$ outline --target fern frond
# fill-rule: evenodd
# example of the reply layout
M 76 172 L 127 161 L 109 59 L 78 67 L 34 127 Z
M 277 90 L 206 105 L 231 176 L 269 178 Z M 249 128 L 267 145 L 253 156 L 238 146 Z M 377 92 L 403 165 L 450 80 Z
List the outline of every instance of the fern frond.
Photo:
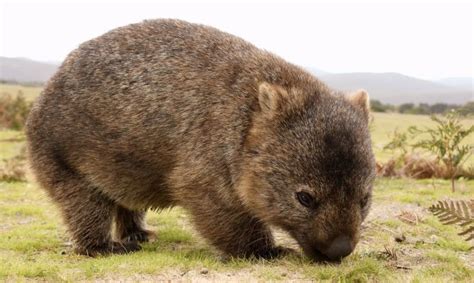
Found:
M 468 237 L 464 240 L 469 241 L 474 239 L 474 199 L 469 201 L 461 200 L 454 201 L 452 200 L 444 200 L 432 205 L 429 209 L 433 214 L 433 215 L 437 216 L 440 222 L 445 225 L 454 225 L 456 224 L 462 227 L 468 227 L 464 230 L 457 234 L 459 235 Z

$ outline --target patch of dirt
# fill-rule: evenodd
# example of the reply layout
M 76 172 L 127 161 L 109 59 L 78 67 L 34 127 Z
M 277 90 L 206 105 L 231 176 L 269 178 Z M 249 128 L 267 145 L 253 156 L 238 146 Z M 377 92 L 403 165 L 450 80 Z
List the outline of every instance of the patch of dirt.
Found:
M 434 233 L 429 237 L 418 237 L 409 235 L 408 231 L 404 230 L 400 227 L 396 228 L 391 228 L 386 225 L 382 225 L 377 223 L 389 220 L 398 219 L 410 225 L 415 226 L 419 224 L 429 213 L 428 209 L 415 204 L 399 203 L 382 203 L 373 205 L 369 215 L 362 226 L 362 231 L 379 231 L 390 235 L 391 241 L 383 245 L 383 250 L 379 246 L 376 252 L 381 258 L 388 261 L 390 265 L 398 269 L 421 269 L 433 264 L 433 260 L 425 256 L 425 250 L 416 247 L 417 244 L 436 244 L 438 240 L 438 236 Z M 366 246 L 371 250 L 377 249 L 374 246 L 381 243 L 379 241 L 375 241 L 375 237 L 367 236 L 363 236 L 368 233 L 362 232 L 362 238 L 358 246 Z M 458 252 L 458 256 L 468 267 L 474 267 L 474 253 L 472 252 Z
M 116 276 L 111 276 L 99 279 L 95 279 L 94 282 L 109 282 L 113 281 L 130 282 L 262 282 L 267 281 L 259 275 L 257 271 L 258 267 L 254 268 L 244 268 L 239 270 L 225 271 L 217 271 L 209 270 L 205 268 L 189 270 L 185 271 L 177 269 L 172 270 L 168 270 L 162 273 L 154 275 L 140 275 L 138 274 L 130 277 Z M 283 268 L 281 268 L 279 276 L 281 276 L 283 280 L 295 282 L 313 282 L 312 280 L 304 279 L 304 276 L 298 273 L 288 271 Z M 203 270 L 207 270 L 207 272 L 203 272 Z
M 380 204 L 373 204 L 369 214 L 365 222 L 365 223 L 369 223 L 375 221 L 375 220 L 380 221 L 388 220 L 397 218 L 401 213 L 405 212 L 409 212 L 414 213 L 420 217 L 422 217 L 427 213 L 427 209 L 421 206 L 413 204 L 403 203 L 384 203 Z

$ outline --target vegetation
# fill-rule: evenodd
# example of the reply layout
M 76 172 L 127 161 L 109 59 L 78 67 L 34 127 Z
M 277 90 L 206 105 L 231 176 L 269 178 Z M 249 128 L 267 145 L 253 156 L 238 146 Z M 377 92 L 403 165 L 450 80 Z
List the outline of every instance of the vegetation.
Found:
M 7 83 L 1 83 L 0 81 L 0 96 L 7 95 L 11 95 L 13 96 L 19 94 L 17 93 L 22 93 L 26 99 L 26 100 L 30 102 L 35 100 L 39 95 L 43 87 L 31 85 L 23 85 Z
M 382 148 L 382 152 L 378 151 L 381 145 L 376 143 L 377 139 L 382 137 L 376 135 L 378 131 L 373 131 L 374 139 L 374 145 L 377 156 L 377 167 L 379 176 L 392 177 L 431 178 L 446 178 L 451 179 L 454 187 L 454 179 L 461 177 L 474 179 L 474 160 L 469 158 L 472 152 L 474 141 L 474 135 L 470 135 L 474 130 L 472 119 L 460 119 L 456 113 L 452 112 L 444 118 L 433 116 L 428 119 L 423 117 L 416 120 L 408 121 L 408 119 L 400 120 L 398 125 L 403 125 L 403 131 L 396 127 L 392 133 L 387 134 L 388 138 L 387 142 Z M 403 119 L 406 115 L 398 115 L 396 119 Z M 386 129 L 391 126 L 387 121 Z M 382 154 L 389 151 L 390 155 Z M 415 149 L 424 149 L 421 152 Z
M 404 114 L 428 115 L 437 114 L 444 114 L 449 112 L 455 109 L 461 116 L 470 116 L 474 115 L 474 102 L 468 102 L 463 105 L 458 105 L 442 103 L 436 103 L 431 105 L 425 103 L 421 103 L 417 105 L 413 103 L 405 103 L 397 106 L 389 104 L 385 104 L 377 100 L 371 100 L 371 110 L 374 112 L 396 112 Z
M 408 136 L 406 132 L 401 132 L 397 129 L 396 128 L 391 136 L 391 141 L 384 146 L 383 149 L 392 151 L 395 155 L 394 160 L 399 164 L 403 161 L 408 152 L 409 148 L 408 140 Z
M 11 129 L 18 130 L 22 129 L 26 121 L 26 119 L 31 107 L 31 102 L 28 102 L 20 90 L 16 96 L 14 96 L 7 94 L 0 95 L 0 128 L 7 128 Z
M 467 116 L 472 115 L 470 116 L 474 115 L 474 102 L 469 102 L 457 109 L 458 113 L 462 116 Z
M 409 131 L 412 135 L 416 136 L 428 133 L 429 137 L 423 138 L 413 145 L 416 148 L 422 148 L 427 150 L 434 154 L 438 161 L 442 161 L 447 168 L 447 172 L 450 177 L 452 186 L 452 191 L 455 192 L 455 178 L 462 163 L 467 157 L 471 155 L 471 150 L 474 149 L 474 145 L 470 144 L 461 144 L 464 139 L 474 131 L 474 125 L 466 129 L 462 126 L 456 113 L 452 112 L 444 118 L 435 116 L 430 117 L 436 123 L 436 127 L 423 129 L 420 129 L 415 126 L 410 127 Z
M 371 100 L 370 102 L 371 110 L 374 112 L 393 112 L 396 110 L 395 106 L 389 104 L 385 104 L 377 100 Z
M 193 230 L 186 213 L 181 208 L 157 212 L 151 211 L 147 219 L 149 227 L 158 233 L 158 240 L 144 245 L 142 251 L 133 254 L 91 258 L 74 254 L 56 208 L 36 185 L 25 182 L 0 182 L 0 281 L 27 281 L 31 280 L 62 281 L 96 280 L 147 281 L 198 281 L 202 280 L 225 281 L 325 280 L 332 281 L 358 281 L 441 282 L 450 281 L 469 282 L 474 277 L 474 254 L 469 250 L 471 245 L 458 235 L 458 227 L 449 225 L 443 225 L 425 209 L 450 191 L 449 181 L 435 180 L 436 189 L 432 188 L 432 183 L 421 180 L 401 179 L 378 179 L 375 184 L 373 208 L 363 227 L 362 238 L 353 254 L 338 264 L 315 264 L 303 257 L 295 256 L 273 261 L 221 260 L 218 253 L 209 246 Z M 461 200 L 469 200 L 474 181 L 461 181 L 454 197 Z M 294 246 L 293 242 L 284 234 L 277 232 L 277 241 L 283 245 Z
M 466 234 L 466 241 L 474 240 L 474 199 L 468 201 L 450 201 L 444 200 L 432 205 L 429 209 L 434 215 L 436 215 L 443 224 L 448 225 L 458 224 L 462 227 L 467 227 L 461 232 L 457 234 L 462 236 Z M 474 250 L 474 246 L 470 248 Z
M 31 87 L 40 88 L 45 84 L 42 82 L 33 82 L 35 81 L 29 82 L 20 82 L 13 80 L 6 80 L 0 79 L 0 85 L 11 85 L 23 87 Z

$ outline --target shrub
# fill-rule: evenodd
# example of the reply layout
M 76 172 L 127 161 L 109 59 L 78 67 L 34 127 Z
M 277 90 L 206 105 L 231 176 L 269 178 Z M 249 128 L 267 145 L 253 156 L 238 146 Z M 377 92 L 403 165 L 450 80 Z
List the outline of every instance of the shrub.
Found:
M 397 166 L 402 164 L 403 160 L 407 154 L 409 145 L 408 142 L 408 137 L 406 132 L 401 132 L 397 130 L 399 129 L 395 129 L 395 130 L 391 135 L 391 141 L 383 147 L 383 150 L 387 150 L 391 151 L 394 155 L 395 157 L 395 161 Z
M 461 116 L 473 116 L 474 114 L 474 100 L 473 102 L 469 102 L 465 104 L 457 110 Z
M 389 104 L 384 104 L 378 100 L 371 100 L 370 103 L 371 111 L 376 112 L 386 112 L 393 111 L 395 107 Z
M 465 129 L 460 122 L 459 116 L 456 112 L 452 111 L 444 118 L 433 116 L 430 118 L 437 124 L 436 128 L 431 128 L 419 129 L 415 126 L 409 127 L 409 132 L 414 136 L 419 136 L 423 138 L 412 146 L 416 148 L 421 148 L 433 153 L 436 157 L 438 162 L 441 161 L 446 167 L 449 177 L 450 175 L 453 193 L 455 190 L 455 178 L 462 164 L 471 153 L 471 151 L 474 147 L 473 145 L 461 145 L 462 140 L 473 132 L 474 132 L 474 126 Z M 428 137 L 424 137 L 427 133 Z
M 23 147 L 19 155 L 9 159 L 4 159 L 0 164 L 0 181 L 5 181 L 9 182 L 16 181 L 26 181 L 26 149 L 27 148 Z
M 31 107 L 31 102 L 28 102 L 24 97 L 23 93 L 20 90 L 17 95 L 14 96 L 7 93 L 0 94 L 0 128 L 7 128 L 17 130 L 21 130 L 24 126 L 26 119 Z

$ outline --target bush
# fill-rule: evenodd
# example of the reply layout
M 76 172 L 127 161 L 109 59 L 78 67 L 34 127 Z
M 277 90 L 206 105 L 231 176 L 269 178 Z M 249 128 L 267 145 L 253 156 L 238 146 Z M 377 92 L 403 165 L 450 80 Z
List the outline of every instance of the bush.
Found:
M 418 179 L 425 178 L 444 178 L 451 179 L 452 186 L 452 190 L 455 191 L 455 179 L 459 177 L 473 178 L 474 168 L 463 168 L 462 165 L 472 153 L 474 146 L 468 144 L 466 145 L 461 142 L 474 131 L 474 126 L 466 128 L 460 123 L 459 115 L 456 111 L 452 111 L 443 117 L 439 116 L 432 116 L 431 119 L 437 124 L 433 127 L 429 128 L 419 129 L 415 126 L 410 127 L 408 131 L 409 135 L 405 132 L 394 131 L 390 142 L 384 146 L 384 150 L 389 150 L 393 153 L 394 157 L 385 164 L 381 163 L 377 163 L 377 172 L 379 176 L 394 177 L 399 177 L 404 176 Z M 423 157 L 412 151 L 417 148 L 423 149 L 426 152 L 430 153 L 432 157 Z M 408 142 L 417 137 L 420 137 L 419 141 L 412 144 Z
M 5 181 L 9 182 L 16 181 L 26 181 L 26 168 L 27 164 L 26 157 L 26 148 L 24 147 L 20 150 L 20 154 L 12 158 L 8 159 L 4 159 L 2 163 L 0 160 L 0 181 Z
M 384 104 L 378 100 L 371 100 L 370 103 L 371 111 L 376 112 L 387 112 L 391 110 L 393 110 L 393 106 L 392 106 L 388 104 Z
M 406 104 L 401 104 L 398 108 L 399 113 L 406 114 L 413 114 L 415 106 L 413 103 L 404 103 Z
M 462 116 L 473 116 L 474 114 L 474 100 L 473 102 L 469 102 L 463 105 L 463 106 L 458 109 L 458 113 Z
M 462 140 L 474 132 L 474 125 L 468 128 L 464 128 L 459 119 L 459 115 L 454 110 L 443 118 L 435 116 L 430 117 L 436 124 L 436 128 L 419 129 L 415 126 L 410 127 L 409 131 L 412 135 L 417 136 L 425 134 L 429 134 L 429 138 L 424 138 L 413 145 L 416 148 L 421 148 L 430 152 L 436 156 L 437 160 L 443 163 L 446 167 L 451 178 L 453 193 L 455 190 L 455 179 L 462 164 L 471 154 L 471 150 L 474 149 L 474 145 L 462 145 Z
M 20 90 L 17 95 L 14 96 L 7 93 L 0 94 L 0 128 L 7 128 L 17 130 L 21 130 L 24 126 L 29 112 L 31 107 L 31 102 L 29 102 L 24 98 L 23 94 Z

